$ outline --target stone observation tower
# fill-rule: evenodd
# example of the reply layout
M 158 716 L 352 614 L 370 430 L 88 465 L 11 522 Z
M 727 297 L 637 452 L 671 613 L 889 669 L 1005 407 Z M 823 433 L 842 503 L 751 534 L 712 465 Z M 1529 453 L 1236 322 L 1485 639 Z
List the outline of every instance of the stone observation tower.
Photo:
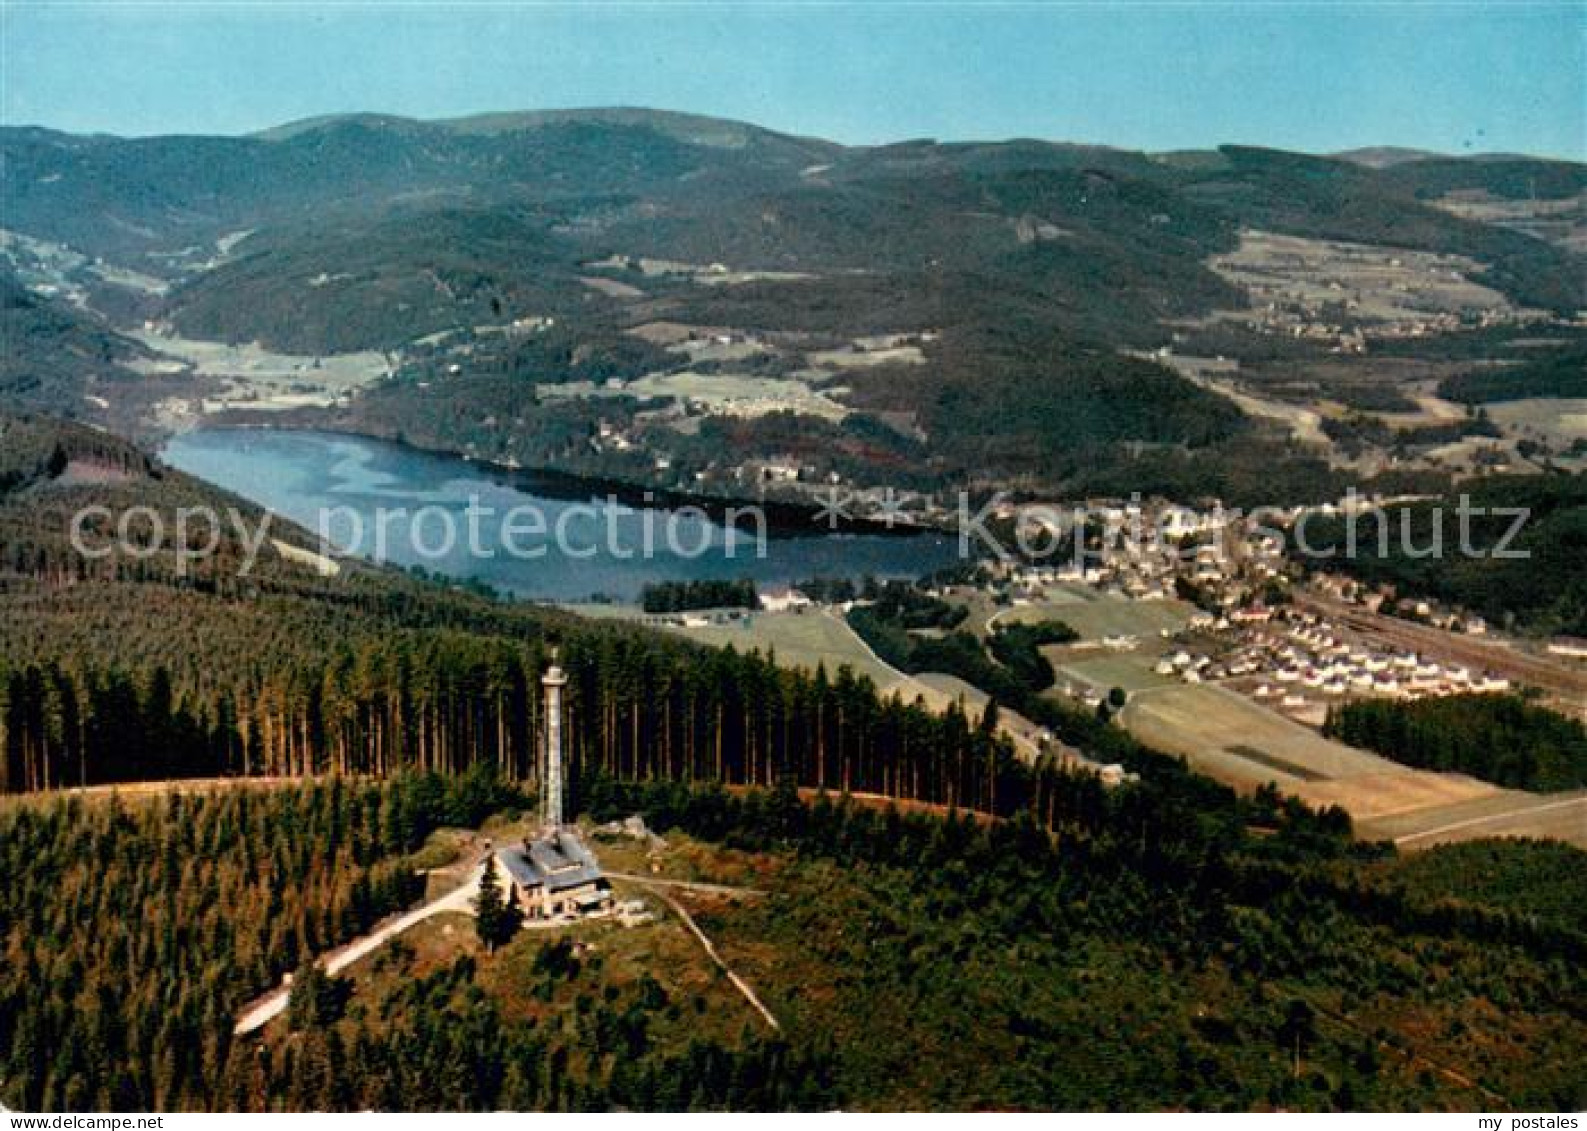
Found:
M 562 695 L 567 679 L 554 654 L 551 665 L 543 675 L 545 731 L 544 762 L 542 769 L 542 817 L 547 828 L 553 831 L 561 828 L 564 822 L 564 804 L 562 730 Z

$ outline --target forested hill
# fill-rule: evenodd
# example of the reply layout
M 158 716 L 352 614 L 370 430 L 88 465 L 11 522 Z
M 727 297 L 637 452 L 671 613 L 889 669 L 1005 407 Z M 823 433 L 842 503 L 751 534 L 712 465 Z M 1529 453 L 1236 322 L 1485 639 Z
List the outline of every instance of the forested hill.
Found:
M 1504 872 L 1487 881 L 1480 902 L 1445 898 L 1439 876 L 1399 878 L 1384 846 L 1357 845 L 1342 811 L 1315 812 L 1268 789 L 1243 797 L 1139 746 L 1092 715 L 1053 716 L 1065 740 L 1139 771 L 1141 780 L 1109 789 L 1094 775 L 1025 764 L 974 720 L 886 700 L 846 671 L 811 676 L 627 626 L 618 629 L 349 563 L 334 577 L 278 556 L 246 578 L 234 552 L 204 576 L 181 576 L 177 544 L 149 539 L 131 559 L 74 562 L 61 523 L 78 503 L 233 506 L 234 501 L 94 431 L 12 416 L 1 421 L 10 474 L 0 505 L 0 789 L 12 791 L 156 777 L 325 774 L 295 790 L 228 790 L 155 802 L 13 799 L 0 802 L 0 856 L 13 880 L 0 895 L 0 1067 L 6 1103 L 34 1109 L 657 1107 L 1017 1106 L 1462 1107 L 1493 1097 L 1530 1109 L 1579 1107 L 1580 973 L 1587 946 L 1575 920 Z M 641 811 L 653 827 L 764 854 L 781 889 L 730 916 L 752 941 L 757 988 L 776 994 L 784 1032 L 663 1045 L 660 1036 L 701 1025 L 697 1012 L 591 960 L 581 975 L 535 932 L 497 956 L 425 959 L 394 945 L 379 960 L 398 988 L 254 1040 L 232 1036 L 235 1012 L 290 970 L 413 901 L 424 834 L 524 804 L 537 725 L 537 678 L 555 645 L 570 676 L 567 732 L 578 811 L 604 819 Z M 794 785 L 886 795 L 995 814 L 999 821 L 881 813 L 829 798 L 802 805 Z M 567 1023 L 523 1021 L 525 987 L 555 1003 Z
M 1304 820 L 1243 841 L 1225 822 L 1226 808 L 1162 805 L 1152 786 L 1112 791 L 1062 813 L 1050 838 L 1026 820 L 994 822 L 889 812 L 826 797 L 804 806 L 791 790 L 736 792 L 668 783 L 594 784 L 589 811 L 597 821 L 638 813 L 691 861 L 748 864 L 767 898 L 694 907 L 706 931 L 780 1018 L 778 1033 L 752 1030 L 745 1005 L 674 922 L 529 932 L 488 954 L 461 923 L 416 930 L 344 979 L 324 979 L 262 1034 L 235 1037 L 230 1021 L 252 997 L 295 969 L 294 989 L 316 984 L 302 964 L 418 897 L 421 868 L 456 839 L 436 826 L 469 826 L 524 799 L 478 773 L 115 800 L 0 803 L 0 936 L 10 960 L 0 968 L 0 1100 L 24 1110 L 1085 1110 L 1580 1110 L 1582 1047 L 1581 852 L 1564 846 L 1492 841 L 1431 852 L 1411 863 L 1350 861 Z
M 1370 583 L 1392 585 L 1401 597 L 1431 596 L 1477 613 L 1493 622 L 1541 634 L 1587 634 L 1587 573 L 1580 567 L 1587 542 L 1587 476 L 1560 473 L 1527 477 L 1507 476 L 1462 481 L 1440 496 L 1389 506 L 1384 517 L 1366 516 L 1359 532 L 1362 545 L 1378 545 L 1382 528 L 1407 532 L 1400 541 L 1382 540 L 1389 552 L 1351 555 L 1335 552 L 1329 563 Z M 1469 541 L 1477 553 L 1441 557 L 1413 554 L 1409 547 L 1430 545 L 1442 532 L 1443 516 L 1469 510 Z M 1330 520 L 1313 524 L 1318 547 L 1343 547 L 1343 522 Z M 1525 522 L 1512 532 L 1518 516 L 1525 514 Z
M 846 670 L 809 676 L 780 670 L 764 659 L 701 649 L 658 633 L 606 627 L 533 606 L 507 604 L 350 562 L 334 577 L 266 548 L 253 572 L 243 573 L 250 537 L 227 533 L 220 553 L 192 566 L 174 537 L 177 507 L 203 505 L 256 523 L 259 512 L 196 481 L 157 466 L 121 441 L 37 418 L 3 417 L 11 479 L 0 505 L 0 788 L 11 791 L 151 778 L 247 774 L 390 773 L 406 768 L 456 772 L 480 763 L 511 779 L 530 774 L 537 720 L 536 680 L 556 645 L 570 674 L 570 753 L 581 771 L 767 786 L 788 775 L 805 785 L 883 793 L 999 812 L 1045 803 L 1054 777 L 1016 764 L 1009 748 L 954 711 L 943 717 L 888 699 Z M 164 539 L 140 522 L 135 546 L 88 562 L 68 542 L 71 516 L 88 503 L 110 508 L 147 507 L 164 518 Z M 304 533 L 272 525 L 273 536 L 307 543 Z
M 83 415 L 93 404 L 86 399 L 95 395 L 127 418 L 134 418 L 152 395 L 160 395 L 169 385 L 159 380 L 138 381 L 124 365 L 148 352 L 92 314 L 31 291 L 0 259 L 0 406 L 19 408 L 24 406 L 58 415 Z
M 555 646 L 570 674 L 568 735 L 575 776 L 772 786 L 785 779 L 806 787 L 879 794 L 1006 815 L 1028 810 L 1044 823 L 1100 803 L 1096 779 L 1017 761 L 1009 744 L 954 708 L 941 715 L 877 694 L 873 684 L 846 669 L 812 674 L 781 669 L 760 656 L 701 648 L 657 632 L 584 621 L 540 606 L 511 604 L 351 562 L 334 577 L 275 553 L 244 577 L 247 538 L 235 538 L 201 570 L 187 569 L 170 533 L 176 506 L 202 503 L 223 512 L 239 503 L 196 481 L 145 462 L 133 447 L 86 430 L 15 416 L 5 422 L 30 470 L 0 501 L 0 789 L 14 791 L 153 778 L 488 769 L 510 780 L 530 777 L 538 718 L 537 680 Z M 1221 811 L 1226 833 L 1247 822 L 1230 791 L 1194 776 L 1086 715 L 1056 711 L 1051 721 L 1066 739 L 1108 761 L 1153 768 L 1162 804 Z M 85 502 L 148 507 L 167 518 L 165 541 L 146 538 L 126 553 L 87 563 L 68 544 L 66 523 Z M 97 443 L 101 467 L 119 463 L 126 473 L 82 483 L 75 471 Z M 1348 819 L 1335 812 L 1327 827 L 1349 829 Z
M 163 465 L 136 445 L 109 432 L 55 417 L 9 411 L 0 405 L 0 577 L 14 585 L 20 579 L 63 585 L 120 580 L 171 585 L 230 596 L 286 590 L 330 594 L 316 571 L 284 557 L 277 543 L 311 551 L 317 543 L 311 534 L 245 500 Z M 385 591 L 408 584 L 399 575 L 350 561 L 337 563 L 341 592 Z M 131 512 L 129 549 L 102 553 L 117 542 L 120 519 Z M 187 542 L 178 542 L 177 515 L 183 508 L 197 512 L 187 525 Z M 82 511 L 81 539 L 91 556 L 80 554 L 72 544 L 73 519 Z M 160 530 L 137 508 L 147 507 L 160 517 Z M 200 553 L 214 535 L 213 553 Z M 241 566 L 251 559 L 251 568 L 244 576 Z
M 584 110 L 425 122 L 385 115 L 350 114 L 305 121 L 249 137 L 83 137 L 30 127 L 0 129 L 0 184 L 9 228 L 169 280 L 206 263 L 189 259 L 228 235 L 274 232 L 278 240 L 244 240 L 237 269 L 174 298 L 178 311 L 208 288 L 243 293 L 255 247 L 289 247 L 308 257 L 325 237 L 398 217 L 418 222 L 385 231 L 384 248 L 425 240 L 430 221 L 448 216 L 486 225 L 514 217 L 543 243 L 537 254 L 567 276 L 576 258 L 618 252 L 749 268 L 826 272 L 857 270 L 903 279 L 926 268 L 944 280 L 971 269 L 1013 288 L 1012 267 L 1033 283 L 1107 281 L 1110 298 L 1157 314 L 1223 295 L 1219 284 L 1195 262 L 1244 226 L 1472 255 L 1491 266 L 1492 283 L 1524 302 L 1572 310 L 1584 305 L 1568 256 L 1520 233 L 1466 220 L 1428 205 L 1443 192 L 1474 189 L 1563 199 L 1582 190 L 1582 166 L 1524 159 L 1496 162 L 1427 159 L 1375 169 L 1344 160 L 1247 147 L 1164 155 L 1026 140 L 845 146 L 729 121 L 643 110 Z M 296 296 L 304 305 L 336 297 L 347 287 L 334 277 L 316 294 Z M 476 259 L 492 284 L 512 263 L 486 256 Z M 237 309 L 235 318 L 268 317 L 268 311 Z M 1071 304 L 1086 301 L 1078 287 L 1063 296 Z M 345 268 L 322 255 L 331 274 Z
M 1177 372 L 1152 353 L 1228 358 L 1305 401 L 1346 389 L 1393 404 L 1388 375 L 1354 353 L 1358 331 L 1437 359 L 1482 318 L 1497 316 L 1488 359 L 1526 361 L 1540 334 L 1587 307 L 1587 267 L 1576 240 L 1583 167 L 1551 161 L 1427 159 L 1374 168 L 1353 161 L 1242 146 L 1167 155 L 1024 139 L 845 146 L 734 122 L 634 109 L 491 115 L 434 123 L 368 113 L 314 119 L 249 137 L 83 137 L 32 128 L 0 129 L 0 263 L 25 285 L 5 309 L 26 363 L 0 375 L 0 395 L 14 405 L 79 416 L 143 437 L 224 400 L 241 414 L 291 396 L 295 420 L 502 460 L 676 488 L 738 473 L 748 462 L 794 457 L 866 485 L 946 487 L 989 480 L 1082 494 L 1150 492 L 1257 503 L 1319 501 L 1338 491 L 1314 445 Z M 752 379 L 776 408 L 747 416 L 705 400 L 700 432 L 645 413 L 652 398 L 686 407 L 670 379 L 702 375 L 736 390 Z M 259 346 L 306 388 L 236 389 L 213 361 L 222 348 Z M 322 383 L 327 355 L 379 351 L 392 378 Z M 1394 273 L 1404 324 L 1390 333 L 1378 287 L 1344 262 L 1364 255 Z M 1544 233 L 1507 219 L 1523 186 Z M 625 432 L 626 448 L 591 446 L 602 425 Z M 1253 277 L 1285 281 L 1277 306 Z

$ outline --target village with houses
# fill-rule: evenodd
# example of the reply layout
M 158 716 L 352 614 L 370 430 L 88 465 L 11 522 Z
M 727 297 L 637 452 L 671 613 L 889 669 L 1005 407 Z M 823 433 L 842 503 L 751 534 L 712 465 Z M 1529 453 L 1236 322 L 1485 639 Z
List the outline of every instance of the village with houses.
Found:
M 1073 638 L 1039 645 L 1053 678 L 1041 697 L 1107 716 L 1139 738 L 1180 754 L 1201 770 L 1245 789 L 1271 781 L 1305 795 L 1346 799 L 1370 822 L 1378 811 L 1365 795 L 1385 774 L 1414 795 L 1404 806 L 1424 810 L 1417 830 L 1436 827 L 1446 807 L 1446 784 L 1326 737 L 1331 713 L 1344 704 L 1519 692 L 1579 718 L 1587 701 L 1587 650 L 1570 638 L 1527 639 L 1500 632 L 1478 615 L 1429 599 L 1396 599 L 1392 590 L 1324 569 L 1307 569 L 1285 553 L 1284 534 L 1309 516 L 1329 519 L 1395 502 L 1354 496 L 1332 504 L 1250 516 L 1153 500 L 1093 500 L 1080 507 L 1025 503 L 997 509 L 994 526 L 1031 552 L 993 557 L 912 584 L 920 599 L 951 609 L 952 633 L 967 633 L 990 650 L 998 634 L 1012 626 L 1064 625 Z M 941 709 L 956 701 L 973 716 L 993 697 L 964 673 L 906 670 L 857 631 L 887 582 L 833 589 L 824 583 L 761 584 L 749 607 L 698 607 L 658 613 L 580 606 L 588 614 L 628 616 L 704 643 L 772 652 L 782 664 L 835 671 L 846 664 L 883 690 Z M 1052 757 L 1097 773 L 1110 785 L 1130 780 L 1125 766 L 1096 763 L 1055 738 L 1051 729 L 1000 702 L 1000 726 L 1026 758 Z M 912 640 L 942 638 L 943 628 L 909 629 Z M 1355 794 L 1338 783 L 1359 779 Z

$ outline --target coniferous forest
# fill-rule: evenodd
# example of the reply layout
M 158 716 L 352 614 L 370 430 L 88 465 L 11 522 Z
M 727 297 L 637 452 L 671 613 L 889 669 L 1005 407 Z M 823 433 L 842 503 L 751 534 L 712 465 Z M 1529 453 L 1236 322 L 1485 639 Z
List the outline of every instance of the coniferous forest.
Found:
M 964 716 L 886 698 L 850 671 L 791 673 L 770 661 L 466 593 L 350 562 L 331 578 L 264 547 L 253 571 L 237 538 L 191 569 L 179 542 L 150 533 L 143 553 L 86 560 L 69 548 L 63 522 L 84 500 L 169 511 L 184 500 L 242 507 L 102 434 L 29 420 L 8 423 L 0 473 L 0 787 L 9 794 L 162 778 L 232 779 L 169 797 L 0 799 L 0 854 L 9 879 L 0 895 L 0 1100 L 37 1109 L 1093 1107 L 1580 1107 L 1587 1098 L 1568 1069 L 1587 1054 L 1581 922 L 1527 886 L 1534 872 L 1494 864 L 1492 881 L 1467 898 L 1437 866 L 1403 871 L 1390 848 L 1356 843 L 1341 810 L 1316 812 L 1267 790 L 1245 798 L 1139 745 L 1098 718 L 1053 707 L 1043 718 L 1066 742 L 1140 772 L 1140 782 L 1108 790 L 1093 775 L 1017 760 L 1008 744 Z M 261 1037 L 233 1038 L 237 1009 L 316 956 L 415 900 L 426 835 L 521 807 L 531 794 L 539 675 L 555 648 L 568 675 L 568 740 L 576 810 L 604 819 L 641 811 L 654 827 L 749 856 L 784 879 L 763 903 L 706 916 L 788 1022 L 783 1032 L 711 1028 L 703 997 L 604 972 L 597 961 L 523 935 L 495 953 L 424 965 L 393 946 L 375 996 L 327 987 Z M 833 800 L 845 794 L 891 797 L 918 811 L 906 816 Z
M 328 1018 L 293 1019 L 296 1039 L 280 1044 L 232 1036 L 234 1016 L 244 1003 L 310 958 L 414 900 L 423 888 L 410 855 L 436 826 L 474 824 L 514 797 L 478 773 L 458 778 L 403 776 L 378 785 L 341 782 L 153 800 L 23 803 L 0 810 L 0 855 L 12 880 L 0 894 L 7 963 L 0 980 L 0 1072 L 6 1105 L 30 1111 L 397 1109 L 611 1106 L 629 1097 L 578 1076 L 563 1080 L 548 1069 L 579 1051 L 579 1036 L 505 1030 L 469 975 L 469 965 L 406 986 L 398 1024 L 332 1027 Z M 679 1106 L 788 1106 L 810 1092 L 787 1047 L 750 1042 L 733 1048 L 702 1042 L 672 1060 L 639 1056 L 625 1070 L 637 1088 L 649 1079 L 687 1081 Z
M 662 635 L 585 622 L 547 608 L 506 604 L 349 562 L 335 579 L 292 564 L 270 548 L 249 572 L 241 539 L 227 532 L 215 554 L 189 564 L 174 536 L 176 507 L 198 503 L 258 511 L 177 473 L 135 464 L 135 449 L 90 430 L 23 419 L 5 435 L 18 482 L 0 502 L 0 792 L 176 777 L 389 774 L 402 770 L 456 772 L 484 763 L 509 780 L 529 775 L 539 726 L 537 677 L 556 647 L 569 674 L 568 733 L 573 763 L 624 777 L 769 785 L 786 773 L 805 785 L 1002 811 L 1020 806 L 1036 786 L 1005 744 L 978 733 L 961 714 L 935 717 L 916 705 L 880 700 L 869 683 L 845 671 L 808 675 L 782 670 L 767 659 L 694 647 Z M 100 559 L 86 559 L 69 544 L 70 516 L 91 501 L 118 513 L 142 505 L 169 517 L 163 541 Z M 74 487 L 60 472 L 81 464 L 119 469 L 114 481 Z
M 1477 1108 L 1578 1109 L 1585 1098 L 1573 1070 L 1587 1046 L 1579 1010 L 1586 945 L 1574 897 L 1540 902 L 1535 869 L 1500 878 L 1475 901 L 1442 894 L 1437 852 L 1417 860 L 1422 877 L 1350 844 L 1348 833 L 1269 793 L 1241 802 L 1225 791 L 1203 795 L 1200 820 L 1187 820 L 1183 783 L 1109 792 L 1075 776 L 1050 834 L 1025 815 L 1001 822 L 884 811 L 824 797 L 808 804 L 790 787 L 732 795 L 717 787 L 585 777 L 586 812 L 598 819 L 641 812 L 654 829 L 722 846 L 777 869 L 776 895 L 702 918 L 784 1020 L 780 1033 L 753 1030 L 719 997 L 714 1008 L 672 986 L 665 965 L 636 979 L 608 973 L 596 948 L 525 932 L 499 952 L 419 963 L 401 939 L 374 961 L 374 993 L 329 980 L 312 995 L 301 963 L 416 897 L 416 853 L 428 832 L 521 805 L 521 797 L 480 769 L 460 776 L 402 775 L 381 782 L 233 788 L 190 796 L 11 800 L 0 811 L 0 853 L 13 880 L 0 895 L 8 962 L 0 978 L 0 1072 L 8 1105 L 31 1109 L 415 1110 L 916 1107 Z M 239 1007 L 295 968 L 303 981 L 288 1017 L 260 1035 L 231 1035 Z
M 1326 722 L 1325 732 L 1349 744 L 1375 750 L 1397 761 L 1423 768 L 1458 771 L 1511 788 L 1545 791 L 1566 790 L 1587 786 L 1587 726 L 1515 694 L 1489 694 L 1439 697 L 1409 702 L 1363 700 L 1333 708 Z

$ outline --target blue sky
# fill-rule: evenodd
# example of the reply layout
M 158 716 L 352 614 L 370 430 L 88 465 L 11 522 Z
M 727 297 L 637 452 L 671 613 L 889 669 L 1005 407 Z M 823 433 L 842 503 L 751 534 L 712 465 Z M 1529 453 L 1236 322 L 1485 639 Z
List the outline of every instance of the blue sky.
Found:
M 1026 136 L 1162 149 L 1242 142 L 1321 152 L 1389 143 L 1454 152 L 1513 151 L 1587 159 L 1587 3 L 1368 3 L 902 4 L 466 4 L 36 2 L 5 1 L 0 17 L 0 122 L 123 134 L 244 132 L 310 115 L 360 109 L 432 118 L 489 110 L 624 104 L 696 111 L 849 142 Z

